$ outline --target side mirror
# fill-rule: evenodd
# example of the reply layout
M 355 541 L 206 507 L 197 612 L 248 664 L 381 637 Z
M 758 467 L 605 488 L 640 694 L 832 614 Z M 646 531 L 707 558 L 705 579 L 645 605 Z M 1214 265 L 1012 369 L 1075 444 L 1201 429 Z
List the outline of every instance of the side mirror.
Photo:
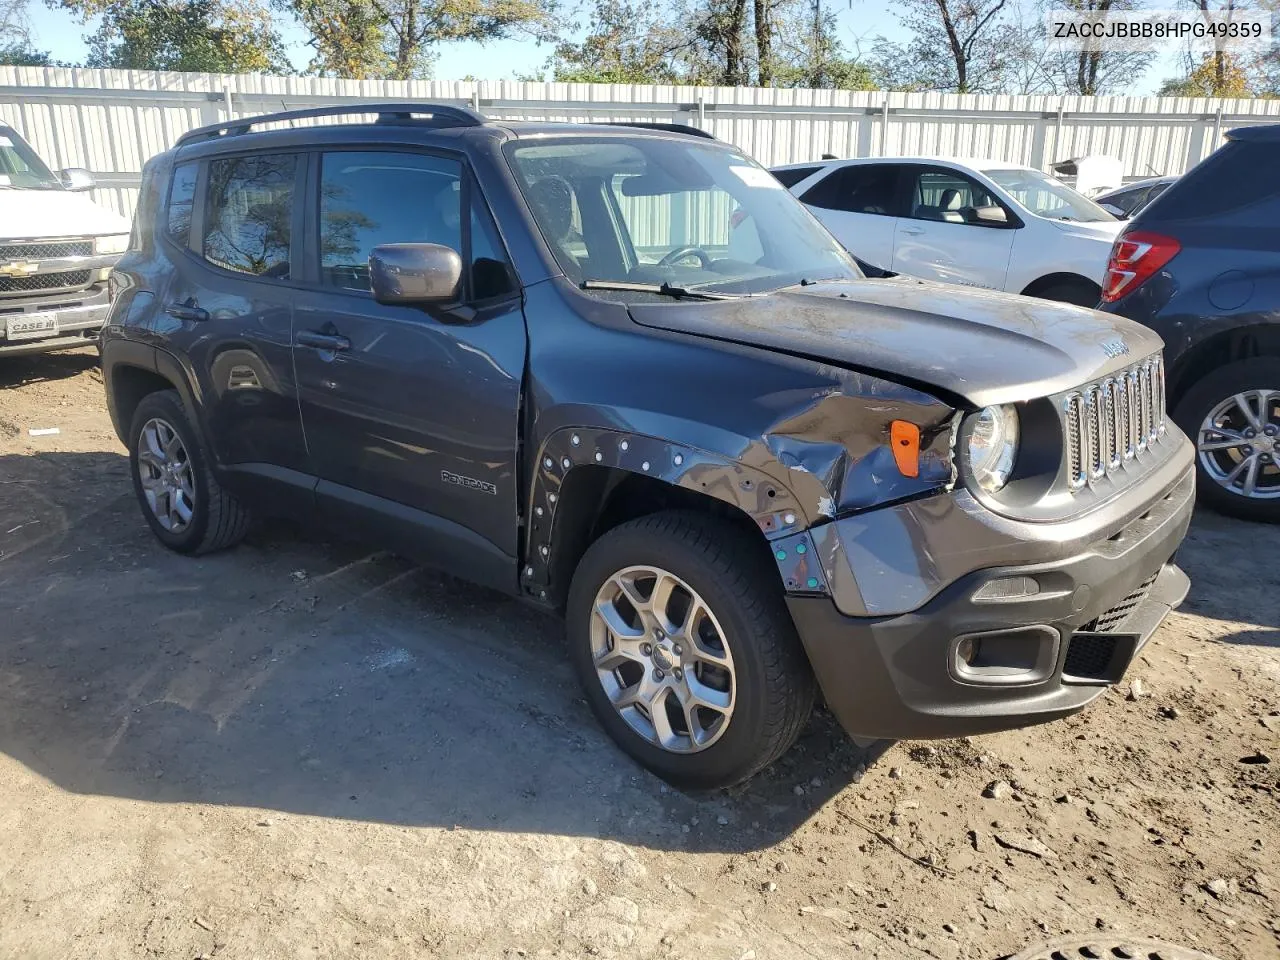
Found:
M 74 167 L 61 170 L 60 178 L 64 186 L 68 191 L 77 192 L 83 192 L 93 189 L 95 181 L 91 173 L 83 168 Z
M 462 262 L 459 253 L 450 247 L 431 243 L 380 244 L 374 248 L 369 258 L 371 288 L 376 301 L 385 304 L 408 304 L 452 301 L 458 298 L 462 273 Z
M 996 205 L 973 208 L 973 219 L 976 224 L 980 225 L 1003 226 L 1008 224 L 1008 217 L 1004 208 Z
M 1120 219 L 1128 219 L 1129 215 L 1119 207 L 1107 202 L 1103 202 L 1098 205 L 1107 212 Z

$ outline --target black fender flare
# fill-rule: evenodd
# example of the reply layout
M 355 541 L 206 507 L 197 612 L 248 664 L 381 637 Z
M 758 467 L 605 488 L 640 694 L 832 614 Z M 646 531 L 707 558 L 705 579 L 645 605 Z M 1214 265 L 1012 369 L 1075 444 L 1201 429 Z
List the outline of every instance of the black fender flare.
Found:
M 528 529 L 520 578 L 523 592 L 538 601 L 551 602 L 552 584 L 552 564 L 557 536 L 561 492 L 571 472 L 596 466 L 650 478 L 724 502 L 749 517 L 770 543 L 783 585 L 791 592 L 827 594 L 827 584 L 815 546 L 807 531 L 811 520 L 792 491 L 765 471 L 719 454 L 657 437 L 605 427 L 560 427 L 545 438 L 532 465 L 533 475 L 527 507 Z

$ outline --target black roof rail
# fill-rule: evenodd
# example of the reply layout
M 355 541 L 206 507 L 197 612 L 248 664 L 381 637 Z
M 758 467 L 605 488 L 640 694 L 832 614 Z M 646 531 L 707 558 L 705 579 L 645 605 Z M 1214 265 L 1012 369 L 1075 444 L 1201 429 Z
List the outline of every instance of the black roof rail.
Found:
M 480 126 L 487 122 L 483 115 L 464 107 L 426 102 L 363 102 L 285 111 L 238 119 L 196 128 L 179 137 L 175 146 L 202 140 L 248 133 L 252 127 L 268 123 L 344 115 L 377 114 L 379 123 L 412 122 L 416 117 L 430 116 L 432 125 L 446 127 Z
M 676 123 L 660 122 L 626 121 L 600 121 L 605 125 L 622 126 L 649 129 L 684 134 L 707 139 L 716 139 L 713 134 L 694 126 Z

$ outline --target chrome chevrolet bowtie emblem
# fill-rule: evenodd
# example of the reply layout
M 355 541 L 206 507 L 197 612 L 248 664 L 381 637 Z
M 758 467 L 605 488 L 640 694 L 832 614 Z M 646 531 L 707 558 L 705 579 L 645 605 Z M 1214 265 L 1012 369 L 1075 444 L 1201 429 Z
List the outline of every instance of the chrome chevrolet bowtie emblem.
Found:
M 18 260 L 0 263 L 0 276 L 15 278 L 20 277 L 27 277 L 36 273 L 39 269 L 39 264 L 35 262 Z

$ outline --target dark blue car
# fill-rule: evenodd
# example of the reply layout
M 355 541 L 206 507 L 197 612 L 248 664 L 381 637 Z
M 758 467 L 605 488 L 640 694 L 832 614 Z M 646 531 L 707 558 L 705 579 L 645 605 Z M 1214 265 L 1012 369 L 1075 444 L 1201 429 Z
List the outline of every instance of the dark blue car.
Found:
M 1132 318 L 1156 330 L 1166 342 L 1167 397 L 1176 422 L 1196 443 L 1200 500 L 1223 512 L 1249 519 L 1280 522 L 1280 175 L 1280 125 L 1239 128 L 1227 133 L 1228 142 L 1139 213 L 1116 241 L 1105 278 L 1100 309 Z

